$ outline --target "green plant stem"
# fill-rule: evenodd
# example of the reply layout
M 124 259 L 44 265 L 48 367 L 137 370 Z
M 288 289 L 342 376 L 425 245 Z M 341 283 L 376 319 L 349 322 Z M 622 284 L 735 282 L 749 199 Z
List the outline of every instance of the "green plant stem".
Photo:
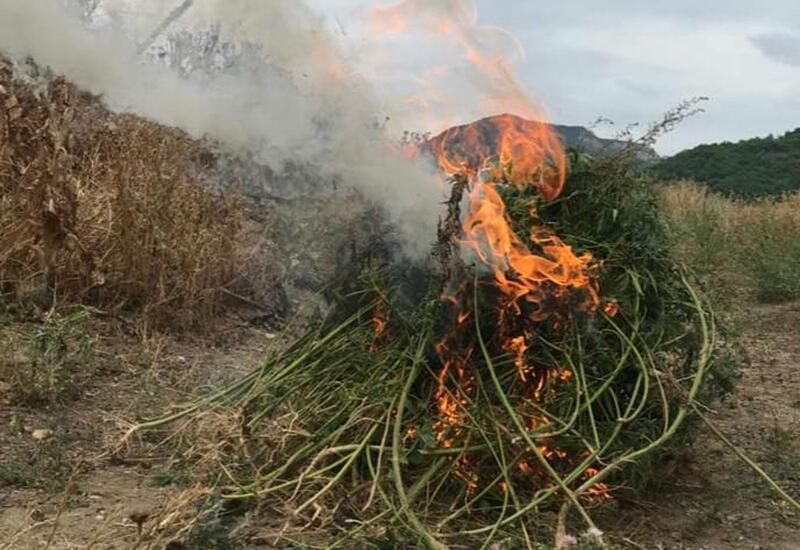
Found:
M 405 406 L 409 392 L 421 369 L 423 352 L 427 342 L 423 337 L 419 344 L 412 368 L 398 400 L 392 440 L 392 469 L 398 498 L 401 504 L 401 510 L 429 548 L 433 550 L 445 550 L 446 546 L 436 539 L 425 526 L 412 510 L 411 505 L 405 491 L 401 468 L 400 450 L 402 439 L 402 425 Z
M 721 432 L 717 426 L 704 414 L 700 410 L 696 403 L 692 404 L 693 411 L 706 425 L 718 439 L 730 449 L 757 474 L 779 495 L 788 503 L 799 511 L 800 509 L 800 503 L 790 495 L 770 476 L 765 472 L 763 468 L 747 455 L 740 447 L 735 444 Z
M 535 455 L 540 464 L 574 506 L 588 526 L 596 529 L 596 525 L 578 500 L 575 494 L 567 486 L 564 481 L 554 469 L 540 451 L 537 444 L 533 441 L 511 405 L 496 374 L 492 359 L 485 344 L 479 322 L 479 314 L 476 306 L 474 314 L 477 337 L 480 348 L 499 397 L 508 414 L 518 431 Z M 474 286 L 474 301 L 477 305 L 477 277 Z

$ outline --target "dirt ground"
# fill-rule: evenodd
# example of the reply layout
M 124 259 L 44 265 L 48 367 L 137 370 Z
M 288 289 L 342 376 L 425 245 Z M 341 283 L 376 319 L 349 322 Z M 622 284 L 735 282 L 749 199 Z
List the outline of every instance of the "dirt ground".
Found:
M 252 368 L 269 348 L 279 343 L 271 332 L 242 325 L 216 345 L 160 339 L 144 344 L 132 337 L 104 337 L 97 342 L 97 368 L 81 386 L 80 396 L 63 406 L 37 410 L 11 404 L 7 385 L 0 386 L 0 550 L 44 548 L 58 549 L 191 548 L 180 541 L 146 542 L 136 522 L 152 529 L 153 522 L 168 522 L 169 502 L 181 494 L 156 462 L 109 453 L 129 420 L 163 412 L 206 386 L 230 379 Z M 602 523 L 611 542 L 622 548 L 706 550 L 741 549 L 800 549 L 800 515 L 776 497 L 748 467 L 704 429 L 695 445 L 671 467 L 660 487 L 634 501 L 618 501 L 604 513 Z M 760 463 L 795 499 L 800 497 L 800 370 L 800 303 L 777 306 L 754 306 L 741 333 L 748 358 L 736 393 L 721 404 L 709 415 L 730 438 Z
M 0 550 L 37 548 L 68 549 L 101 548 L 142 548 L 137 525 L 130 517 L 139 513 L 151 518 L 157 517 L 173 497 L 180 493 L 151 458 L 139 457 L 134 453 L 115 453 L 130 422 L 158 415 L 189 400 L 193 393 L 228 381 L 250 370 L 272 346 L 279 345 L 280 338 L 271 332 L 243 324 L 231 327 L 211 345 L 198 340 L 184 341 L 160 337 L 143 342 L 136 336 L 113 335 L 96 338 L 94 371 L 89 379 L 82 382 L 80 397 L 63 405 L 46 408 L 14 406 L 2 390 L 8 391 L 8 385 L 0 386 Z

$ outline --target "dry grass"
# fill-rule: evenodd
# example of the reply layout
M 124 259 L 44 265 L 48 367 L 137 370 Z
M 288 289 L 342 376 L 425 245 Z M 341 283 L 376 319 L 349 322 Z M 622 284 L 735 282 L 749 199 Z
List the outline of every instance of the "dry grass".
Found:
M 236 269 L 243 261 L 242 231 L 245 218 L 241 200 L 212 192 L 193 177 L 214 163 L 214 157 L 184 133 L 131 116 L 109 114 L 98 101 L 61 79 L 42 84 L 24 84 L 14 79 L 9 63 L 0 59 L 0 301 L 50 311 L 76 304 L 88 305 L 112 313 L 134 314 L 149 328 L 198 328 L 222 310 L 228 288 L 242 284 Z
M 756 298 L 765 302 L 778 302 L 800 299 L 800 192 L 777 199 L 763 199 L 754 201 L 736 200 L 711 192 L 705 187 L 687 182 L 681 182 L 665 187 L 662 196 L 678 258 L 692 266 L 707 278 L 712 291 L 721 298 L 736 296 L 736 291 L 742 289 L 754 293 Z

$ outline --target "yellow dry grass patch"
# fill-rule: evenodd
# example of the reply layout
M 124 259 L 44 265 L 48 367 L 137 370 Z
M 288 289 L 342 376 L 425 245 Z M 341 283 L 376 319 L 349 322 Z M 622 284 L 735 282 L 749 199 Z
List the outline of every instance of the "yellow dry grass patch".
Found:
M 800 193 L 751 201 L 731 198 L 709 191 L 706 187 L 689 182 L 679 182 L 663 188 L 662 200 L 673 237 L 674 251 L 678 258 L 707 276 L 720 297 L 735 296 L 735 291 L 742 288 L 755 294 L 760 301 L 777 302 L 800 298 Z
M 0 59 L 0 270 L 0 301 L 37 306 L 41 310 L 55 310 L 68 305 L 83 304 L 112 313 L 123 312 L 136 315 L 152 328 L 196 328 L 221 310 L 226 290 L 237 282 L 238 267 L 243 260 L 242 230 L 244 219 L 242 200 L 215 192 L 196 177 L 213 165 L 214 158 L 202 145 L 182 132 L 132 116 L 110 114 L 97 100 L 60 79 L 43 87 L 15 81 L 9 65 Z

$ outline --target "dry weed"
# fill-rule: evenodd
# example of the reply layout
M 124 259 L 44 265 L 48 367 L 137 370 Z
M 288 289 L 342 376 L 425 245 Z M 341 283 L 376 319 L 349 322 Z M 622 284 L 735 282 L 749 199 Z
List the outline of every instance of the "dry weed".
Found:
M 97 100 L 59 78 L 40 85 L 16 81 L 9 63 L 0 59 L 0 300 L 45 311 L 83 303 L 110 313 L 132 313 L 141 317 L 146 328 L 198 328 L 222 310 L 229 288 L 246 288 L 238 276 L 243 253 L 242 232 L 245 214 L 243 200 L 211 191 L 192 176 L 210 167 L 215 159 L 201 144 L 181 132 L 133 116 L 110 114 Z
M 753 201 L 729 198 L 711 191 L 707 188 L 690 182 L 680 182 L 663 188 L 662 199 L 672 233 L 675 252 L 679 259 L 708 277 L 712 291 L 716 290 L 719 297 L 735 297 L 738 289 L 745 288 L 762 301 L 777 302 L 800 298 L 800 192 L 775 199 L 767 198 Z

